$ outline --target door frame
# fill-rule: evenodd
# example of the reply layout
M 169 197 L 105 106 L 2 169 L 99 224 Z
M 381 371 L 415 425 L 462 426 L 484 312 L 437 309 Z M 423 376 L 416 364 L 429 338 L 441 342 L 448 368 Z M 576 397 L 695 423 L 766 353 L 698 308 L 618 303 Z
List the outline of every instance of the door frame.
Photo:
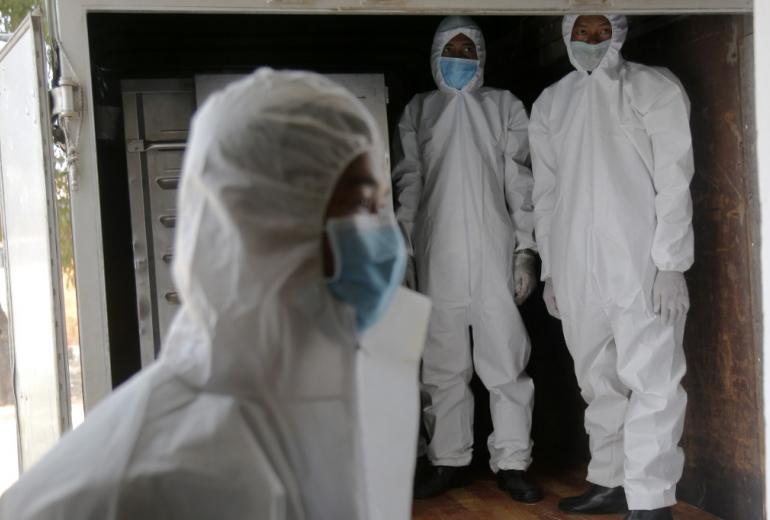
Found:
M 77 277 L 84 403 L 86 413 L 111 391 L 104 264 L 96 155 L 87 18 L 88 12 L 250 13 L 426 15 L 467 14 L 504 15 L 557 15 L 572 12 L 600 12 L 610 9 L 614 12 L 630 14 L 674 14 L 689 13 L 712 14 L 754 14 L 755 34 L 755 92 L 770 92 L 770 2 L 746 0 L 477 0 L 471 3 L 466 0 L 218 0 L 137 0 L 128 4 L 123 0 L 56 0 L 55 29 L 61 53 L 62 75 L 76 79 L 81 86 L 84 100 L 84 113 L 80 144 L 79 189 L 72 194 L 72 215 Z M 762 236 L 770 237 L 770 98 L 756 95 L 759 192 Z M 761 246 L 761 264 L 763 273 L 770 273 L 770 240 L 763 240 Z M 761 281 L 762 300 L 770 303 L 770 274 L 766 274 Z M 770 395 L 770 366 L 763 365 L 763 395 Z M 762 334 L 763 356 L 770 359 L 770 338 Z M 763 330 L 770 330 L 770 312 L 763 312 Z M 763 398 L 766 424 L 770 417 L 770 400 Z M 765 454 L 770 447 L 770 428 L 765 428 Z M 770 479 L 766 479 L 765 505 L 770 497 Z M 765 474 L 770 476 L 770 465 L 766 457 Z
M 84 114 L 80 145 L 79 190 L 72 194 L 72 213 L 77 281 L 85 410 L 89 410 L 111 391 L 104 266 L 96 154 L 87 17 L 88 12 L 111 12 L 246 13 L 253 14 L 264 13 L 422 15 L 470 14 L 482 15 L 558 15 L 571 12 L 592 13 L 611 12 L 631 14 L 677 14 L 688 13 L 711 14 L 754 14 L 755 32 L 755 92 L 770 92 L 770 1 L 734 0 L 476 0 L 472 3 L 465 0 L 217 0 L 137 0 L 128 4 L 123 0 L 56 0 L 56 30 L 61 51 L 62 74 L 77 79 L 84 96 Z M 755 95 L 756 102 L 759 193 L 762 236 L 770 236 L 770 100 Z M 762 284 L 762 301 L 770 301 L 770 239 L 761 243 Z M 770 368 L 763 366 L 763 395 L 770 395 Z M 770 338 L 762 334 L 764 356 L 770 355 Z M 762 320 L 763 329 L 770 330 L 770 313 L 764 312 Z M 770 400 L 763 399 L 766 425 L 770 417 Z M 766 479 L 765 505 L 770 497 L 770 479 Z M 770 440 L 765 427 L 765 453 L 770 452 Z M 769 468 L 765 456 L 765 475 Z
M 217 0 L 137 0 L 127 4 L 124 0 L 57 0 L 49 4 L 57 11 L 48 15 L 54 22 L 54 31 L 60 47 L 62 76 L 75 79 L 81 86 L 84 104 L 79 157 L 79 187 L 72 195 L 72 212 L 81 348 L 84 405 L 86 413 L 111 391 L 110 363 L 105 280 L 94 122 L 87 16 L 90 12 L 135 13 L 140 12 L 217 13 L 268 13 L 422 15 L 471 14 L 526 15 L 556 15 L 571 12 L 601 12 L 611 8 L 613 12 L 633 14 L 728 13 L 752 13 L 753 0 L 475 0 L 471 3 L 466 0 Z

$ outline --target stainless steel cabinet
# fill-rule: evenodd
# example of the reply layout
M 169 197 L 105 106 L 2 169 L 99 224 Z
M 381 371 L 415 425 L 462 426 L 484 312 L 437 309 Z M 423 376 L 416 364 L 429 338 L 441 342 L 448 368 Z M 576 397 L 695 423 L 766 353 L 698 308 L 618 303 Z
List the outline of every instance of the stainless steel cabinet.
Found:
M 183 156 L 191 118 L 195 109 L 195 96 L 193 80 L 153 80 L 149 81 L 124 81 L 122 85 L 132 231 L 142 365 L 147 365 L 157 356 L 161 344 L 179 304 L 179 299 L 171 278 L 171 262 L 173 258 L 173 242 L 176 219 L 176 200 Z

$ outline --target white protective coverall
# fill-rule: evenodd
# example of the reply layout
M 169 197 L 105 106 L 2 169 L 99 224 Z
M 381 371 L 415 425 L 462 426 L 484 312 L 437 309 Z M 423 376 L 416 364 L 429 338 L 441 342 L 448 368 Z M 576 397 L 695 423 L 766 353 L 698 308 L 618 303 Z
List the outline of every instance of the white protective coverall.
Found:
M 693 168 L 688 100 L 680 83 L 668 70 L 625 61 L 619 53 L 628 31 L 624 16 L 607 16 L 612 26 L 611 45 L 598 67 L 589 75 L 575 60 L 570 49 L 571 32 L 577 16 L 565 16 L 562 34 L 575 70 L 544 91 L 531 109 L 530 139 L 533 164 L 536 235 L 543 264 L 542 279 L 551 277 L 568 347 L 574 360 L 577 378 L 588 407 L 584 417 L 592 456 L 588 471 L 589 482 L 610 487 L 624 485 L 630 509 L 653 509 L 675 504 L 675 487 L 683 468 L 683 454 L 678 445 L 682 432 L 687 395 L 679 384 L 686 370 L 682 346 L 684 319 L 668 327 L 653 313 L 652 290 L 657 270 L 685 272 L 693 262 L 692 204 L 689 189 Z
M 354 157 L 367 150 L 383 156 L 374 121 L 354 96 L 321 76 L 302 73 L 277 73 L 264 68 L 211 97 L 195 116 L 183 170 L 174 265 L 174 278 L 184 304 L 175 319 L 159 360 L 114 392 L 0 499 L 0 518 L 10 520 L 215 519 L 352 519 L 378 517 L 367 512 L 367 496 L 362 459 L 356 369 L 359 352 L 353 310 L 332 296 L 322 275 L 321 244 L 326 206 L 339 176 Z M 416 431 L 418 351 L 413 362 L 413 389 L 404 421 L 414 417 L 414 431 L 379 449 L 408 453 Z M 400 478 L 405 514 L 386 518 L 409 518 L 411 467 Z M 394 372 L 392 362 L 384 370 Z
M 413 252 L 419 291 L 432 298 L 433 308 L 422 364 L 422 387 L 431 400 L 422 412 L 431 438 L 427 454 L 433 465 L 464 466 L 471 462 L 473 438 L 473 397 L 469 387 L 474 368 L 490 393 L 490 405 L 494 431 L 488 439 L 492 469 L 526 469 L 531 461 L 530 425 L 533 402 L 533 383 L 525 371 L 530 351 L 529 338 L 514 301 L 513 271 L 514 251 L 534 248 L 531 192 L 533 183 L 528 163 L 527 114 L 521 102 L 508 91 L 482 87 L 486 46 L 480 29 L 471 19 L 451 16 L 443 21 L 435 35 L 431 53 L 432 71 L 438 90 L 415 96 L 406 107 L 399 124 L 394 146 L 395 167 L 393 173 L 398 203 L 397 216 Z M 477 74 L 461 91 L 446 85 L 439 64 L 443 47 L 461 32 L 475 42 L 479 63 Z

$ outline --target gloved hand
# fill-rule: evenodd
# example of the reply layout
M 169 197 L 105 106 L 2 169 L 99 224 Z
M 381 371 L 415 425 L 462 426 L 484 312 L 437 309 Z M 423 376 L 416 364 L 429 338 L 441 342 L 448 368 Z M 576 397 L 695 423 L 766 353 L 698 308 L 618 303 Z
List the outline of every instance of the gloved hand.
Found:
M 543 299 L 546 305 L 547 310 L 550 315 L 558 319 L 561 319 L 560 313 L 554 292 L 552 279 L 548 277 L 545 281 L 545 285 L 543 293 Z
M 406 287 L 414 291 L 417 291 L 416 274 L 415 261 L 414 256 L 410 255 L 407 257 L 406 272 L 405 270 L 404 284 Z
M 653 288 L 653 309 L 655 313 L 660 315 L 660 319 L 668 326 L 685 317 L 689 309 L 690 304 L 688 291 L 685 279 L 683 273 L 675 271 L 658 271 Z
M 535 254 L 531 251 L 525 250 L 515 254 L 514 259 L 514 274 L 515 302 L 518 306 L 524 303 L 536 286 L 535 261 Z

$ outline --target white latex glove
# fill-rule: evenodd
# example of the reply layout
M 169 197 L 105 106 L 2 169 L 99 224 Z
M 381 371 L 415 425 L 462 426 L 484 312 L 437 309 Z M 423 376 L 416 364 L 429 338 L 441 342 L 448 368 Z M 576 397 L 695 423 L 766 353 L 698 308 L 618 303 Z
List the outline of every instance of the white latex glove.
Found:
M 653 288 L 653 310 L 666 325 L 670 325 L 685 317 L 689 309 L 690 304 L 688 291 L 685 279 L 683 273 L 675 271 L 658 271 Z
M 516 305 L 522 305 L 530 295 L 536 286 L 535 263 L 535 255 L 532 251 L 526 250 L 515 254 L 514 259 L 514 269 L 515 301 Z
M 546 305 L 547 310 L 550 315 L 558 319 L 561 319 L 560 313 L 555 296 L 553 287 L 553 283 L 551 278 L 547 278 L 545 281 L 545 286 L 543 292 L 543 299 Z
M 408 288 L 415 291 L 417 290 L 416 275 L 415 263 L 414 256 L 410 255 L 407 258 L 407 262 L 405 275 L 404 280 L 404 285 Z

